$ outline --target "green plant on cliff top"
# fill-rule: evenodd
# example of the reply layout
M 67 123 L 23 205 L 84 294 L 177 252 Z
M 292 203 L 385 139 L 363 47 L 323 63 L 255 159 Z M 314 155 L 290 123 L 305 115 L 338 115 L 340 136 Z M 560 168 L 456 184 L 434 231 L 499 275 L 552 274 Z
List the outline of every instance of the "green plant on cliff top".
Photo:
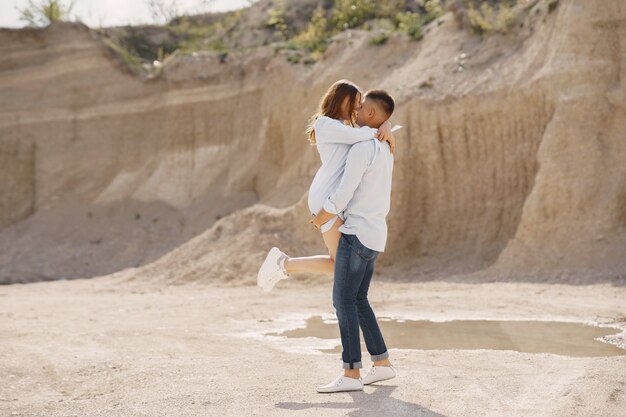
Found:
M 228 14 L 221 19 L 208 25 L 194 22 L 196 21 L 184 16 L 170 24 L 169 27 L 172 32 L 178 39 L 178 48 L 185 53 L 191 53 L 201 51 L 225 52 L 233 49 L 232 41 L 229 35 L 236 27 L 240 23 L 243 16 L 243 11 L 238 10 Z
M 444 9 L 441 0 L 419 0 L 419 4 L 426 10 L 426 14 L 422 17 L 422 24 L 425 25 L 434 20 L 440 17 L 444 14 Z
M 288 26 L 286 22 L 286 17 L 285 17 L 287 8 L 286 4 L 286 0 L 275 0 L 274 5 L 268 12 L 268 18 L 267 25 L 275 29 L 280 32 L 284 39 L 286 39 L 288 35 Z
M 392 19 L 400 11 L 405 9 L 407 4 L 407 0 L 377 0 L 376 3 L 376 14 L 378 18 L 387 18 Z
M 21 9 L 17 9 L 21 20 L 32 26 L 46 26 L 54 22 L 59 21 L 70 19 L 70 14 L 75 4 L 75 0 L 65 3 L 67 2 L 56 0 L 38 0 L 40 1 L 29 0 L 27 6 Z
M 336 0 L 332 16 L 333 26 L 340 31 L 343 30 L 360 26 L 365 22 L 376 17 L 377 3 L 375 0 Z
M 411 39 L 417 41 L 423 39 L 422 24 L 422 18 L 419 13 L 409 12 L 401 12 L 396 15 L 395 20 L 396 27 L 398 31 L 406 33 Z
M 313 53 L 319 57 L 327 48 L 329 40 L 331 34 L 328 29 L 328 21 L 326 18 L 324 8 L 318 7 L 315 11 L 310 22 L 304 31 L 292 39 L 290 43 L 297 48 L 301 48 Z
M 108 48 L 109 48 L 117 55 L 130 71 L 135 72 L 141 72 L 141 59 L 133 54 L 123 47 L 108 38 L 104 38 L 103 41 Z
M 369 44 L 372 45 L 378 46 L 386 44 L 389 39 L 389 33 L 385 31 L 382 32 L 376 35 L 369 40 Z
M 478 34 L 501 33 L 506 33 L 515 21 L 517 14 L 515 7 L 505 3 L 500 4 L 496 6 L 491 6 L 488 2 L 484 1 L 477 10 L 471 3 L 468 12 L 468 16 L 471 28 L 473 32 Z

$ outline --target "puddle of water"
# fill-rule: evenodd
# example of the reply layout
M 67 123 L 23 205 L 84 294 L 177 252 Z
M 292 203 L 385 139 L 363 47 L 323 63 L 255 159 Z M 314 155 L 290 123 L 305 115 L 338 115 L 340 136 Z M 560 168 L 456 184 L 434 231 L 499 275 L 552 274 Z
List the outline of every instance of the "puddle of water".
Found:
M 396 320 L 379 318 L 379 324 L 388 348 L 433 350 L 450 349 L 477 349 L 510 350 L 528 353 L 549 353 L 577 357 L 593 357 L 626 355 L 626 350 L 594 339 L 604 336 L 618 333 L 620 329 L 595 327 L 579 323 L 543 321 L 458 320 L 442 322 L 436 322 L 425 320 Z M 315 337 L 323 339 L 340 339 L 339 329 L 336 321 L 330 322 L 323 320 L 321 316 L 313 316 L 308 319 L 305 327 L 267 335 L 294 338 Z M 323 352 L 338 353 L 342 351 L 340 343 L 335 349 L 318 349 Z M 363 340 L 361 335 L 362 351 L 367 352 Z

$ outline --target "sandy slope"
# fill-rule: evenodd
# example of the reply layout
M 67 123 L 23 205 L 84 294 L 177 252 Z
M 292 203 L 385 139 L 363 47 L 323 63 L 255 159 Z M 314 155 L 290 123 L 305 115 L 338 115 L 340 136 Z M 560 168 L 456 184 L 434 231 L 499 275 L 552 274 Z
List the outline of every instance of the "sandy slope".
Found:
M 586 358 L 487 350 L 397 350 L 390 346 L 391 358 L 400 371 L 397 379 L 366 388 L 362 393 L 323 395 L 315 393 L 315 387 L 332 379 L 340 370 L 339 354 L 312 354 L 310 348 L 299 352 L 287 349 L 288 343 L 245 335 L 293 327 L 305 316 L 332 313 L 329 284 L 310 287 L 298 282 L 285 283 L 270 294 L 263 294 L 255 287 L 229 288 L 190 284 L 154 288 L 138 282 L 128 284 L 111 277 L 0 287 L 0 415 L 5 416 L 266 416 L 508 416 L 586 416 L 621 417 L 626 406 L 626 356 Z M 369 296 L 378 315 L 402 314 L 428 318 L 556 319 L 613 324 L 626 329 L 625 289 L 606 285 L 584 286 L 529 284 L 455 284 L 447 283 L 397 284 L 374 281 Z M 623 332 L 613 342 L 626 344 Z M 370 366 L 367 353 L 363 365 Z

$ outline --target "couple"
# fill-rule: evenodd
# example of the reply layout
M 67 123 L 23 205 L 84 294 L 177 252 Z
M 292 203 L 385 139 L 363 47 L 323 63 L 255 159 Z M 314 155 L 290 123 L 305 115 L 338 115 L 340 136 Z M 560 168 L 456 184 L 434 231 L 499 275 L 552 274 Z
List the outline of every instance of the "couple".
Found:
M 341 80 L 331 86 L 323 98 L 318 111 L 313 117 L 307 131 L 311 143 L 317 147 L 322 163 L 309 189 L 308 204 L 313 217 L 310 221 L 321 233 L 329 252 L 329 256 L 290 257 L 275 247 L 271 249 L 259 271 L 257 282 L 266 291 L 270 291 L 278 281 L 289 278 L 291 273 L 306 272 L 334 274 L 333 302 L 338 320 L 343 351 L 342 356 L 344 372 L 329 384 L 316 388 L 319 393 L 362 390 L 364 385 L 393 378 L 397 374 L 388 359 L 389 355 L 375 315 L 368 302 L 367 295 L 377 255 L 384 251 L 387 235 L 386 215 L 389 211 L 395 143 L 389 119 L 395 108 L 394 99 L 383 90 L 371 90 L 362 95 L 358 87 L 349 81 Z M 361 353 L 359 325 L 374 365 L 364 378 L 360 379 Z

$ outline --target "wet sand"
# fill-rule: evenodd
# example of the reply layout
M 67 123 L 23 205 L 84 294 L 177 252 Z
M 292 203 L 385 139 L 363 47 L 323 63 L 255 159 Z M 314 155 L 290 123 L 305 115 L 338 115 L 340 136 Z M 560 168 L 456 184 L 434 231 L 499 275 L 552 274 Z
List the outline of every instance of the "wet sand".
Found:
M 584 323 L 556 321 L 494 320 L 413 320 L 408 318 L 378 316 L 379 326 L 387 344 L 399 349 L 436 350 L 452 349 L 471 350 L 485 349 L 494 350 L 510 350 L 528 353 L 553 353 L 559 355 L 578 357 L 597 357 L 626 355 L 626 350 L 604 341 L 608 335 L 612 337 L 622 332 L 621 328 L 606 325 L 596 326 Z M 333 349 L 318 348 L 323 352 L 342 353 L 341 339 L 338 330 L 338 321 L 335 317 L 330 319 L 319 316 L 310 316 L 303 327 L 267 334 L 271 336 L 284 336 L 291 339 L 318 338 L 313 342 L 326 344 L 324 339 L 333 339 L 337 346 Z M 367 347 L 361 335 L 361 350 L 365 351 Z
M 340 373 L 340 354 L 319 352 L 320 339 L 289 339 L 264 334 L 301 327 L 311 315 L 333 316 L 330 285 L 308 288 L 296 282 L 284 283 L 267 295 L 255 287 L 228 288 L 203 285 L 161 287 L 104 277 L 88 280 L 64 281 L 0 287 L 0 415 L 14 416 L 320 416 L 622 416 L 626 405 L 626 356 L 596 357 L 571 357 L 545 353 L 535 354 L 503 350 L 407 350 L 390 347 L 391 360 L 398 369 L 398 377 L 354 393 L 319 394 L 314 390 Z M 369 299 L 378 316 L 401 316 L 435 320 L 449 319 L 556 320 L 609 324 L 626 329 L 626 289 L 607 285 L 581 286 L 534 284 L 458 284 L 438 282 L 407 284 L 373 282 Z M 624 346 L 624 332 L 612 337 L 613 343 Z M 363 352 L 364 372 L 370 366 L 369 355 Z

